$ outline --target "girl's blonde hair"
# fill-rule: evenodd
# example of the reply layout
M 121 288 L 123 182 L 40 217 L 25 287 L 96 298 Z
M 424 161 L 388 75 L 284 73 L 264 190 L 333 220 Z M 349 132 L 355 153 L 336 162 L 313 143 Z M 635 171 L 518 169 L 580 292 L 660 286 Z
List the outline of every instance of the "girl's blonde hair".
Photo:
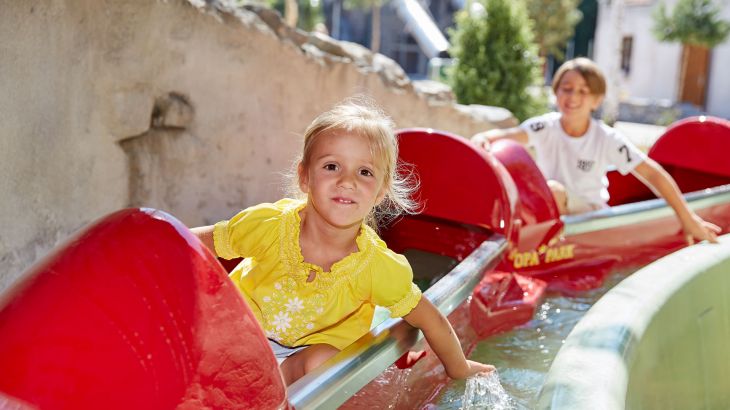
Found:
M 313 149 L 320 135 L 332 130 L 339 130 L 364 136 L 368 139 L 372 156 L 376 164 L 384 173 L 384 185 L 386 192 L 383 200 L 364 221 L 373 228 L 389 222 L 403 212 L 412 214 L 417 212 L 418 205 L 411 197 L 418 185 L 412 172 L 398 160 L 398 146 L 392 121 L 369 97 L 357 96 L 346 99 L 315 118 L 305 131 L 303 153 L 296 163 L 305 168 L 309 165 Z M 298 190 L 298 172 L 293 180 Z
M 582 76 L 591 92 L 591 94 L 599 96 L 604 96 L 606 91 L 606 81 L 602 72 L 595 62 L 585 57 L 580 57 L 564 62 L 556 72 L 553 79 L 552 86 L 553 91 L 557 94 L 557 92 L 563 77 L 568 71 L 576 71 Z

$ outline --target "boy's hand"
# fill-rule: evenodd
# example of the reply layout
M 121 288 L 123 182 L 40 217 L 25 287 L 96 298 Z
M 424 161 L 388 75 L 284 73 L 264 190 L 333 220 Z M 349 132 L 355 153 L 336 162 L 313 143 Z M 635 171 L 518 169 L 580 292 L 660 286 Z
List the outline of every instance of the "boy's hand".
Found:
M 471 137 L 471 141 L 479 147 L 489 151 L 491 144 L 486 134 L 488 132 L 480 132 Z
M 717 236 L 721 231 L 720 227 L 704 220 L 696 214 L 692 213 L 691 218 L 688 220 L 683 222 L 683 229 L 688 245 L 693 245 L 697 241 L 701 241 L 706 240 L 711 243 L 717 243 Z

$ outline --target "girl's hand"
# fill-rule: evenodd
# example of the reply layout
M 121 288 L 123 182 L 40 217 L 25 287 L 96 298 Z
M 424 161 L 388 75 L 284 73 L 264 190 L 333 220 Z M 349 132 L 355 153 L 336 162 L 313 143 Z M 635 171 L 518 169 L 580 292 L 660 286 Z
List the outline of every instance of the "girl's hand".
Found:
M 469 369 L 466 377 L 470 377 L 476 375 L 480 373 L 485 375 L 491 373 L 497 369 L 492 365 L 479 363 L 471 360 L 466 360 Z
M 693 245 L 697 241 L 706 240 L 711 243 L 717 243 L 717 236 L 721 231 L 720 227 L 704 220 L 693 212 L 691 216 L 687 221 L 683 221 L 683 229 L 688 245 Z

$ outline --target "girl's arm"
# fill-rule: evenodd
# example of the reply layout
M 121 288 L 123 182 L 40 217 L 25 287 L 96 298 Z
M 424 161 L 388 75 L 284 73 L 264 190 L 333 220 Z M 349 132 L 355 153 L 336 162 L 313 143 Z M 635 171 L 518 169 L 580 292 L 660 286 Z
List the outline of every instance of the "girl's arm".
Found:
M 527 145 L 528 141 L 528 135 L 521 127 L 514 127 L 513 128 L 503 129 L 494 129 L 475 134 L 471 139 L 475 143 L 488 151 L 492 142 L 503 139 L 511 139 L 523 145 Z
M 209 249 L 213 252 L 214 255 L 217 255 L 215 250 L 213 233 L 214 229 L 213 225 L 208 226 L 196 227 L 190 229 L 193 234 Z
M 453 329 L 448 321 L 427 298 L 422 297 L 414 309 L 403 317 L 405 321 L 423 331 L 425 338 L 444 366 L 448 376 L 455 379 L 463 379 L 481 372 L 488 373 L 495 370 L 494 366 L 483 364 L 466 359 Z
M 721 228 L 709 222 L 705 221 L 689 208 L 673 178 L 658 164 L 651 159 L 648 158 L 640 164 L 636 166 L 633 172 L 659 196 L 665 199 L 675 212 L 682 226 L 688 245 L 692 245 L 696 241 L 707 240 L 713 243 L 717 242 L 716 236 L 720 233 Z

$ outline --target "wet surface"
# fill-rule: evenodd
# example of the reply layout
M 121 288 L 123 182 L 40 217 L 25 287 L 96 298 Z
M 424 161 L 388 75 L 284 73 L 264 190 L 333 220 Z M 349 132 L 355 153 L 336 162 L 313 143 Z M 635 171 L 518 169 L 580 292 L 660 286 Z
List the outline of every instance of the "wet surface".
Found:
M 600 297 L 626 277 L 628 272 L 610 274 L 603 287 L 575 296 L 564 296 L 557 294 L 548 294 L 531 321 L 520 327 L 480 342 L 469 357 L 474 360 L 495 365 L 499 373 L 499 378 L 506 391 L 511 397 L 515 409 L 531 409 L 535 407 L 540 389 L 555 356 L 570 332 L 580 319 Z M 425 407 L 431 409 L 461 409 L 466 384 L 464 381 L 452 382 L 434 402 Z

